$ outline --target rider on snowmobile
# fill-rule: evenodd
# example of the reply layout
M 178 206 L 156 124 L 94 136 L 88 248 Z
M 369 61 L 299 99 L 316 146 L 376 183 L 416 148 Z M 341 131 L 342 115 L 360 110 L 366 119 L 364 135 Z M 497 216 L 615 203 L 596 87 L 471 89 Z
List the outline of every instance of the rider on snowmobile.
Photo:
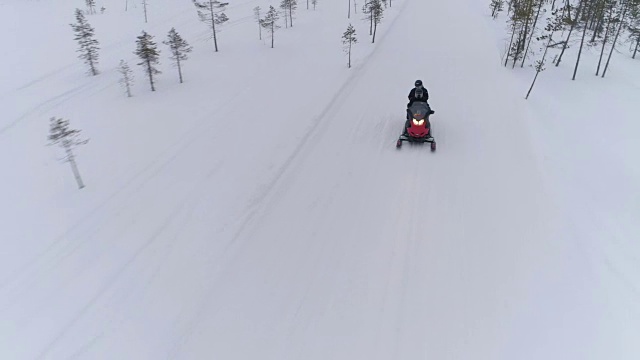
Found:
M 428 103 L 429 95 L 427 89 L 423 87 L 423 82 L 420 80 L 416 80 L 414 85 L 416 86 L 410 91 L 408 98 L 410 99 L 407 106 L 408 110 L 414 102 L 418 101 Z M 409 118 L 411 116 L 410 111 L 408 114 Z
M 413 117 L 412 111 L 410 109 L 414 102 L 424 102 L 431 109 L 428 103 L 429 95 L 427 89 L 423 87 L 423 83 L 422 80 L 416 80 L 414 85 L 416 86 L 410 91 L 408 98 L 409 98 L 409 102 L 407 105 L 407 120 L 405 124 L 405 134 L 410 125 L 410 122 Z M 430 130 L 430 123 L 427 116 L 427 126 Z M 433 113 L 433 111 L 430 112 Z M 432 135 L 429 136 L 432 137 Z

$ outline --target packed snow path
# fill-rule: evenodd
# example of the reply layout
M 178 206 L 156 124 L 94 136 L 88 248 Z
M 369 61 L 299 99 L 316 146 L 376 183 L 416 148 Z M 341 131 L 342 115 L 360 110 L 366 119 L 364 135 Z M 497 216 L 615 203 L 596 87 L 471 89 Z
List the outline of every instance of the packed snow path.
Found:
M 192 131 L 125 186 L 27 263 L 15 269 L 0 284 L 0 357 L 10 359 L 321 359 L 604 359 L 607 351 L 622 351 L 610 358 L 624 359 L 624 346 L 609 350 L 598 342 L 630 346 L 630 342 L 586 320 L 599 318 L 597 299 L 588 286 L 589 275 L 577 272 L 579 260 L 569 259 L 576 251 L 558 225 L 556 209 L 538 168 L 518 95 L 513 92 L 509 75 L 501 71 L 492 46 L 494 39 L 481 18 L 465 1 L 403 0 L 398 16 L 387 21 L 368 60 L 351 70 L 348 80 L 308 123 L 283 113 L 286 146 L 262 155 L 250 140 L 234 139 L 234 132 Z M 431 118 L 439 150 L 432 154 L 427 146 L 394 147 L 403 123 L 405 100 L 413 80 L 419 77 L 427 84 L 436 114 Z M 231 116 L 236 110 L 230 104 L 215 116 Z M 271 125 L 258 123 L 251 126 L 257 135 Z M 590 353 L 582 353 L 586 342 L 591 342 Z

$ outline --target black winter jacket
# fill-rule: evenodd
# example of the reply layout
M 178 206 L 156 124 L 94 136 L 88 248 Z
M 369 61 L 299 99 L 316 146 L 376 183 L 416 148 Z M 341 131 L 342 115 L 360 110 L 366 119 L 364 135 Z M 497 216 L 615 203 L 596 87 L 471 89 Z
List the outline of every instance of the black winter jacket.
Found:
M 422 101 L 427 102 L 429 98 L 429 96 L 428 92 L 426 88 L 422 88 L 422 96 L 420 97 L 421 94 L 419 92 L 416 97 L 416 88 L 413 88 L 410 92 L 409 97 L 408 95 L 409 101 L 409 105 L 407 106 L 411 106 L 415 101 Z

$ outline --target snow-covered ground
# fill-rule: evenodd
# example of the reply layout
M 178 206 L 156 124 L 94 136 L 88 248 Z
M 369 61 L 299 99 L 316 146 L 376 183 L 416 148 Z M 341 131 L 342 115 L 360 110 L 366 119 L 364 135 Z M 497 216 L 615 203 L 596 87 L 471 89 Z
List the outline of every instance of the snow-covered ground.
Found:
M 70 26 L 74 8 L 85 6 L 82 0 L 33 1 L 1 0 L 0 39 L 5 45 L 0 86 L 0 162 L 4 168 L 0 191 L 0 359 L 255 359 L 638 359 L 640 353 L 640 167 L 636 116 L 640 82 L 639 62 L 617 55 L 606 79 L 595 78 L 585 64 L 576 82 L 570 82 L 571 53 L 560 68 L 544 71 L 529 101 L 523 101 L 532 70 L 510 71 L 500 66 L 501 38 L 487 12 L 487 1 L 394 0 L 380 27 L 376 44 L 370 44 L 367 24 L 358 12 L 351 21 L 360 35 L 352 69 L 347 69 L 339 38 L 347 27 L 346 4 L 320 0 L 314 12 L 301 3 L 292 29 L 279 29 L 274 50 L 260 40 L 251 9 L 268 1 L 230 1 L 228 22 L 220 36 L 217 54 L 190 1 L 149 0 L 149 23 L 145 25 L 141 4 L 104 2 L 106 13 L 87 16 L 102 46 L 99 77 L 89 77 L 76 55 Z M 431 154 L 425 146 L 393 147 L 402 127 L 407 94 L 415 78 L 423 78 L 431 94 L 438 151 Z M 135 38 L 143 29 L 154 35 L 164 54 L 156 93 L 150 91 L 139 68 L 133 98 L 124 97 L 115 68 L 121 58 L 134 65 Z M 45 146 L 50 116 L 66 117 L 92 141 L 78 149 L 78 161 L 87 187 L 78 191 L 68 165 L 57 162 L 58 149 Z M 180 85 L 161 42 L 173 26 L 195 49 L 184 65 L 185 83 Z M 428 39 L 415 35 L 419 23 L 428 28 Z

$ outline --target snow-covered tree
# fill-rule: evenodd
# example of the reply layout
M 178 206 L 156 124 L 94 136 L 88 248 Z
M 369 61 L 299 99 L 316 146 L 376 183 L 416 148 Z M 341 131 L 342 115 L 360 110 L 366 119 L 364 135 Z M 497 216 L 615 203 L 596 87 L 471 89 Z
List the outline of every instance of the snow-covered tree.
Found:
M 50 141 L 49 145 L 59 145 L 65 151 L 65 155 L 62 159 L 63 162 L 69 162 L 71 166 L 74 176 L 80 189 L 84 188 L 85 186 L 80 175 L 75 158 L 75 155 L 73 151 L 74 148 L 80 145 L 86 144 L 89 140 L 82 140 L 78 138 L 80 130 L 71 129 L 70 127 L 69 120 L 65 120 L 61 118 L 52 117 L 50 120 L 50 129 L 48 139 Z
M 89 67 L 90 74 L 95 76 L 99 73 L 97 67 L 99 56 L 98 49 L 99 51 L 99 43 L 94 36 L 94 30 L 87 21 L 80 9 L 76 9 L 75 13 L 76 19 L 76 24 L 70 24 L 70 25 L 75 33 L 75 39 L 79 45 L 79 49 L 76 51 L 80 53 L 78 57 L 83 60 Z
M 348 53 L 348 66 L 350 69 L 351 65 L 351 55 L 352 45 L 356 43 L 357 43 L 356 31 L 354 27 L 350 24 L 349 25 L 347 29 L 343 34 L 342 38 L 342 42 L 344 46 L 344 51 Z
M 254 17 L 257 22 L 259 26 L 259 39 L 262 40 L 261 31 L 262 27 L 260 23 L 261 17 L 261 8 L 260 6 L 256 6 L 253 10 L 254 10 Z
M 142 35 L 137 37 L 137 49 L 135 53 L 142 61 L 138 65 L 142 65 L 149 78 L 151 90 L 155 92 L 154 75 L 162 73 L 155 66 L 159 64 L 159 51 L 155 42 L 153 42 L 153 37 L 144 31 L 143 30 Z
M 313 4 L 313 9 L 316 10 L 316 5 L 317 7 L 318 0 L 311 0 L 312 6 Z
M 125 90 L 128 97 L 132 97 L 131 91 L 131 87 L 133 84 L 134 78 L 133 73 L 128 64 L 125 60 L 121 60 L 118 67 L 118 71 L 121 76 L 119 82 Z
M 180 83 L 183 83 L 183 78 L 181 68 L 181 61 L 188 60 L 188 53 L 192 51 L 192 47 L 176 32 L 175 28 L 173 28 L 169 31 L 167 40 L 162 43 L 169 46 L 171 53 L 170 57 L 174 62 L 178 68 L 179 76 Z
M 266 29 L 271 35 L 271 48 L 275 47 L 274 46 L 274 35 L 276 30 L 280 28 L 276 23 L 278 22 L 279 16 L 276 10 L 273 6 L 270 6 L 268 11 L 264 18 L 260 20 L 261 26 Z
M 196 6 L 198 15 L 201 21 L 208 25 L 211 28 L 215 51 L 218 52 L 217 35 L 216 26 L 220 26 L 230 19 L 227 16 L 224 12 L 228 3 L 223 3 L 217 0 L 203 0 L 203 2 L 198 2 L 197 0 L 193 0 L 194 5 Z

